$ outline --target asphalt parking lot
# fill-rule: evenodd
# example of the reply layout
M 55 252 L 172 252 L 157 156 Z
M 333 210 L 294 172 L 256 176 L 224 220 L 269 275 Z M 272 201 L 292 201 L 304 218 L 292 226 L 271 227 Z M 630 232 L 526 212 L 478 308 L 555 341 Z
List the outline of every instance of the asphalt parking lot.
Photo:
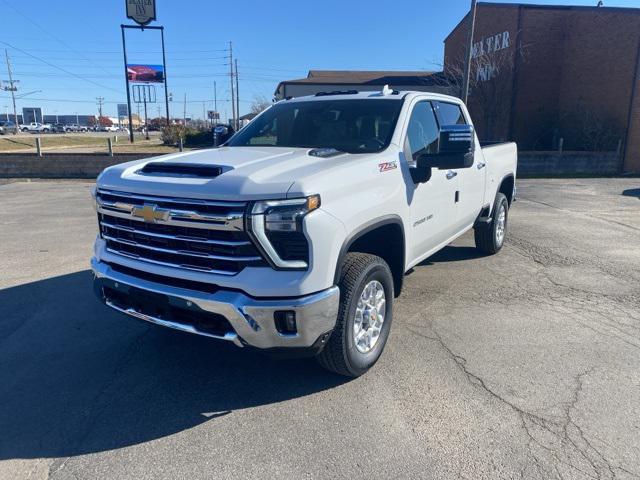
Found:
M 394 326 L 385 353 L 375 368 L 363 377 L 349 382 L 326 373 L 312 361 L 280 361 L 210 340 L 142 324 L 107 310 L 93 298 L 88 261 L 96 228 L 88 182 L 3 183 L 0 190 L 0 479 L 185 478 L 560 478 L 640 478 L 640 179 L 519 180 L 519 200 L 512 209 L 506 247 L 495 257 L 478 256 L 469 233 L 415 269 L 406 279 L 406 288 L 396 305 Z

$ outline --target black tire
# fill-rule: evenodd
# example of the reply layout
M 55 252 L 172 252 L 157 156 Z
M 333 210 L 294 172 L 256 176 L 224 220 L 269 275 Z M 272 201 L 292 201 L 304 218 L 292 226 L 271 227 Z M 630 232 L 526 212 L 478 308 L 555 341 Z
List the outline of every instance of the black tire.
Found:
M 488 254 L 494 254 L 501 250 L 508 230 L 509 205 L 506 197 L 503 193 L 497 192 L 491 216 L 491 223 L 487 226 L 479 226 L 475 228 L 474 233 L 476 248 L 482 252 Z M 499 224 L 498 220 L 500 213 L 504 208 L 504 224 L 502 237 L 498 233 L 498 228 Z
M 377 361 L 382 353 L 388 337 L 392 321 L 394 291 L 392 275 L 388 265 L 382 258 L 369 254 L 354 252 L 346 255 L 342 266 L 340 280 L 338 285 L 340 289 L 340 303 L 336 325 L 326 346 L 317 358 L 321 366 L 328 370 L 343 376 L 357 377 L 367 372 Z M 353 334 L 356 311 L 360 297 L 366 285 L 373 280 L 379 281 L 383 288 L 385 297 L 385 305 L 384 320 L 382 324 L 380 334 L 372 349 L 366 353 L 360 352 L 356 347 Z

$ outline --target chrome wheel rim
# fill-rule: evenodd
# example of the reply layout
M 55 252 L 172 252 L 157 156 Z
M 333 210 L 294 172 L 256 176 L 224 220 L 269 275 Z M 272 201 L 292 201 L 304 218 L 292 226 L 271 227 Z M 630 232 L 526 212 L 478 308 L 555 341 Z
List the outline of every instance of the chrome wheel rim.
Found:
M 373 349 L 379 340 L 383 324 L 385 319 L 386 305 L 386 300 L 384 288 L 380 282 L 376 280 L 372 280 L 366 284 L 359 298 L 355 314 L 353 333 L 353 337 L 356 348 L 360 353 L 368 353 Z
M 498 246 L 502 245 L 505 236 L 506 220 L 506 210 L 504 204 L 501 204 L 498 214 L 496 222 L 496 242 Z

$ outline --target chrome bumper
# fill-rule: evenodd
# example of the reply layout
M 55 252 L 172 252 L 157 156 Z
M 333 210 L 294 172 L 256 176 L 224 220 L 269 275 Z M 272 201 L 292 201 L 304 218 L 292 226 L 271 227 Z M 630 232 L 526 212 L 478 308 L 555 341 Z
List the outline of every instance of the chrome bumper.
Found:
M 236 291 L 222 290 L 209 294 L 204 292 L 175 287 L 149 281 L 116 271 L 107 264 L 92 258 L 91 265 L 95 277 L 96 291 L 106 305 L 116 310 L 144 321 L 195 334 L 231 341 L 238 346 L 249 345 L 260 349 L 307 348 L 314 346 L 319 339 L 334 328 L 337 316 L 339 300 L 339 289 L 335 286 L 323 291 L 303 297 L 279 299 L 275 300 L 253 298 Z M 204 311 L 223 316 L 230 324 L 233 330 L 220 335 L 204 332 L 189 324 L 175 321 L 169 318 L 159 318 L 138 311 L 131 306 L 117 305 L 104 297 L 101 286 L 107 282 L 119 288 L 135 288 L 166 296 L 173 302 L 179 302 L 187 306 L 194 306 Z M 282 334 L 275 328 L 274 313 L 283 310 L 296 312 L 297 334 Z

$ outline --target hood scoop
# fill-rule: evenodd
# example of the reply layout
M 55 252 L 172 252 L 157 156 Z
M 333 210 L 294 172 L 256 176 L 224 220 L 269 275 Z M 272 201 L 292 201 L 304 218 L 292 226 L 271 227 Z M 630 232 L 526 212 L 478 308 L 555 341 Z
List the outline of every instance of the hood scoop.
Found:
M 223 170 L 220 166 L 184 163 L 180 162 L 151 162 L 146 164 L 143 168 L 135 172 L 140 175 L 144 175 L 166 177 L 210 178 L 214 178 L 222 174 Z

